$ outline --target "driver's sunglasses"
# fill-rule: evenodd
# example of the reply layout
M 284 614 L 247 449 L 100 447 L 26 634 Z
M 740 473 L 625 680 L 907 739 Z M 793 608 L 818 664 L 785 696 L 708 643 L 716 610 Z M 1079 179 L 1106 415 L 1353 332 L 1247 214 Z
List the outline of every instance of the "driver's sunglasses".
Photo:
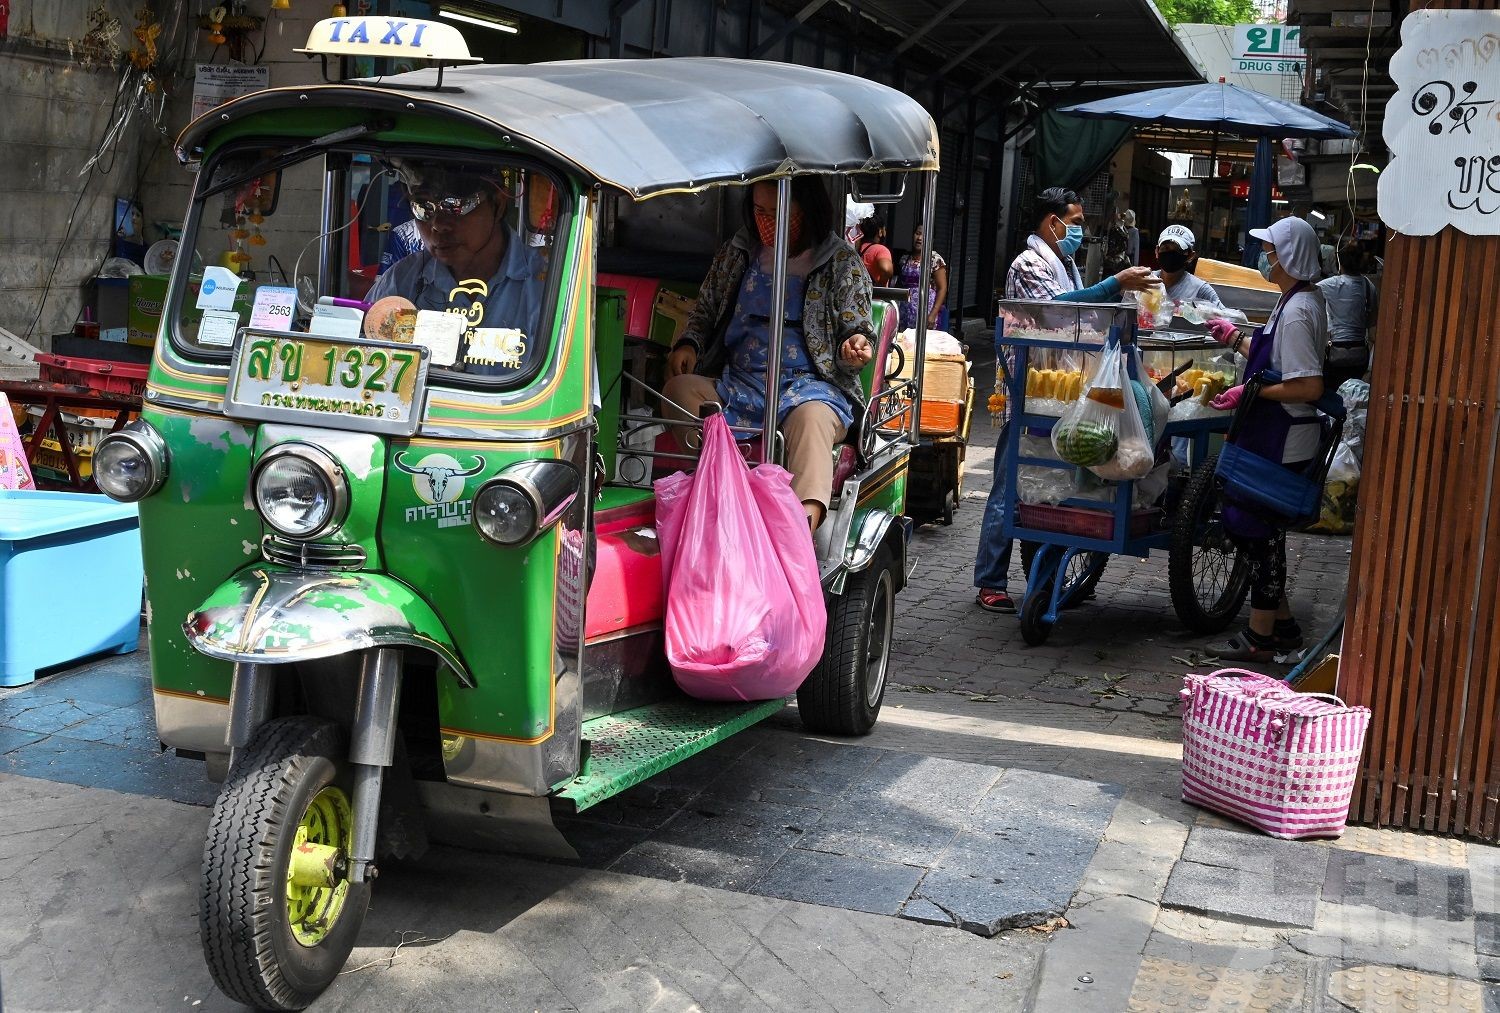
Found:
M 473 211 L 483 202 L 483 192 L 463 197 L 450 195 L 435 199 L 429 198 L 410 197 L 410 207 L 413 217 L 419 221 L 427 222 L 438 216 L 453 217 L 465 216 Z

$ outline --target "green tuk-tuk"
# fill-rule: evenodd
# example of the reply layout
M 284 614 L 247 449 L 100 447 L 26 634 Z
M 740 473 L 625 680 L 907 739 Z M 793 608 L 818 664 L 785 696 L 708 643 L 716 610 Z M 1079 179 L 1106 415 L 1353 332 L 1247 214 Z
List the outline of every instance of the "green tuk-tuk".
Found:
M 624 241 L 655 224 L 711 221 L 724 192 L 769 179 L 781 197 L 775 225 L 775 306 L 785 301 L 791 182 L 797 175 L 856 180 L 859 200 L 897 199 L 909 173 L 922 182 L 923 224 L 930 226 L 938 161 L 934 123 L 914 99 L 860 78 L 776 63 L 691 59 L 467 67 L 461 36 L 444 24 L 354 16 L 319 23 L 308 53 L 429 58 L 438 66 L 382 79 L 260 91 L 216 108 L 186 127 L 177 152 L 197 177 L 168 291 L 141 419 L 97 447 L 94 474 L 106 493 L 139 504 L 147 577 L 154 700 L 160 740 L 223 781 L 204 847 L 199 921 L 206 960 L 219 987 L 236 1001 L 271 1009 L 302 1009 L 335 978 L 355 942 L 380 860 L 420 855 L 430 828 L 460 826 L 513 843 L 550 824 L 550 813 L 585 809 L 777 711 L 784 700 L 730 704 L 690 701 L 674 687 L 663 652 L 664 597 L 650 478 L 687 462 L 642 436 L 674 425 L 650 398 L 675 311 L 694 288 Z M 897 307 L 877 302 L 865 404 L 838 456 L 830 507 L 815 537 L 829 616 L 826 653 L 797 693 L 802 723 L 824 734 L 867 733 L 882 704 L 897 595 L 909 571 L 904 501 L 908 454 L 917 437 L 918 380 L 888 380 Z M 462 193 L 423 203 L 420 183 L 448 165 L 494 182 L 511 246 L 497 275 L 446 287 L 442 275 L 397 261 L 399 217 L 466 214 Z M 765 428 L 749 456 L 773 461 L 783 320 L 772 317 Z M 426 294 L 382 313 L 394 277 Z M 490 327 L 497 299 L 508 325 Z

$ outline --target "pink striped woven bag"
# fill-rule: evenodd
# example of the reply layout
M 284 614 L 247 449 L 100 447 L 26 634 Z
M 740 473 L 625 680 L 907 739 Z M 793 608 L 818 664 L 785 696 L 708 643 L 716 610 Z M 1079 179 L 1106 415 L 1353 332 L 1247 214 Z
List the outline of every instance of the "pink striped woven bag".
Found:
M 1183 719 L 1182 799 L 1245 822 L 1277 838 L 1336 837 L 1343 833 L 1371 713 L 1367 707 L 1349 707 L 1336 697 L 1295 692 L 1279 680 L 1248 671 L 1225 668 L 1210 675 L 1188 674 L 1181 692 Z

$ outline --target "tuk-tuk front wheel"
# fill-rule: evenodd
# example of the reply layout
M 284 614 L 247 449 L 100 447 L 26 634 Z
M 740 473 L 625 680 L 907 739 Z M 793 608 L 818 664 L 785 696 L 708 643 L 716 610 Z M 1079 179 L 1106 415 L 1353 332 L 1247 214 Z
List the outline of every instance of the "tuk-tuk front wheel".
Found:
M 350 882 L 348 860 L 353 834 L 344 730 L 330 721 L 309 717 L 291 717 L 266 722 L 237 756 L 216 802 L 205 845 L 200 894 L 200 929 L 205 958 L 217 986 L 231 999 L 259 1009 L 300 1010 L 309 1005 L 335 978 L 352 949 L 368 905 L 370 884 Z
M 798 690 L 799 711 L 804 728 L 812 732 L 841 735 L 865 735 L 872 729 L 882 704 L 888 674 L 891 643 L 894 631 L 896 568 L 889 551 L 880 550 L 867 569 L 849 577 L 842 596 L 830 604 L 827 639 L 821 660 Z

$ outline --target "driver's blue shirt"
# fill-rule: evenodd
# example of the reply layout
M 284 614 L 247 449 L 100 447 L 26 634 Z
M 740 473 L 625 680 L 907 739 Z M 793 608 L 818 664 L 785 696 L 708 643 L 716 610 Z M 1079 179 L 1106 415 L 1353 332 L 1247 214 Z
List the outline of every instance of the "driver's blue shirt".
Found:
M 459 368 L 473 374 L 500 375 L 525 369 L 544 344 L 540 330 L 540 318 L 545 297 L 547 261 L 536 251 L 527 247 L 514 230 L 507 230 L 506 252 L 494 276 L 484 281 L 482 291 L 472 278 L 461 282 L 426 249 L 403 257 L 380 276 L 366 297 L 369 303 L 394 294 L 410 299 L 419 310 L 452 311 L 467 314 L 471 327 L 519 329 L 524 334 L 525 349 L 519 366 L 466 361 L 461 358 L 468 352 L 467 336 L 461 348 Z M 480 307 L 483 315 L 475 319 Z

